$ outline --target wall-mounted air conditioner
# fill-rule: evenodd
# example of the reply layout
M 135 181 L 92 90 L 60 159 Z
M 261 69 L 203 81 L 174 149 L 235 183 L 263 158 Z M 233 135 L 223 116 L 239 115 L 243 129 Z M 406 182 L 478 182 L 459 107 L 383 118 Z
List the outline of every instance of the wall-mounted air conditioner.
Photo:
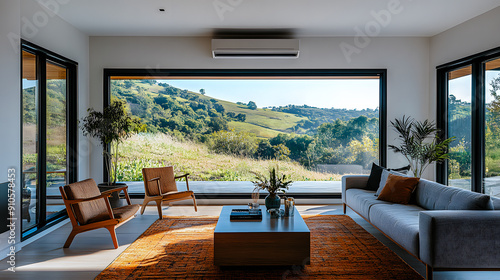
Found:
M 267 58 L 294 59 L 299 57 L 299 39 L 212 39 L 212 52 L 213 58 L 238 58 L 249 59 L 256 58 L 260 59 Z

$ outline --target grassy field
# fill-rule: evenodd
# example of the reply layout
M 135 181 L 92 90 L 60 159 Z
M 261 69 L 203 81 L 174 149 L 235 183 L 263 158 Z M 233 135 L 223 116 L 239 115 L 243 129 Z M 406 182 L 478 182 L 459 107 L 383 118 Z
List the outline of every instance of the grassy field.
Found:
M 214 98 L 224 107 L 226 112 L 233 112 L 236 114 L 245 114 L 246 118 L 245 122 L 230 122 L 229 127 L 238 131 L 254 133 L 257 137 L 264 138 L 271 138 L 280 133 L 291 133 L 294 126 L 300 121 L 307 118 L 297 116 L 292 114 L 274 111 L 267 109 L 261 109 L 251 110 L 245 105 L 241 105 L 231 102 Z M 153 98 L 158 96 L 159 92 L 165 88 L 156 84 L 151 85 L 149 84 L 141 83 L 140 86 L 144 89 L 143 93 Z M 213 99 L 213 97 L 190 91 L 190 93 L 196 95 L 201 99 L 208 100 Z M 174 98 L 181 103 L 187 102 L 187 100 L 177 96 L 172 98 Z M 129 90 L 138 96 L 138 92 L 134 87 Z M 121 85 L 124 83 L 116 81 L 117 84 Z
M 261 127 L 257 125 L 246 122 L 240 122 L 232 121 L 228 123 L 228 125 L 229 129 L 233 129 L 238 132 L 246 132 L 254 134 L 258 137 L 261 138 L 272 138 L 276 136 L 280 133 L 282 133 L 282 132 L 275 130 L 267 128 Z
M 191 142 L 180 142 L 164 134 L 137 134 L 125 141 L 120 148 L 121 158 L 119 164 L 118 181 L 142 181 L 141 171 L 143 167 L 174 166 L 176 174 L 190 173 L 190 180 L 217 181 L 252 181 L 255 176 L 252 172 L 266 174 L 270 167 L 278 165 L 280 170 L 291 177 L 295 181 L 340 181 L 341 175 L 322 173 L 308 170 L 297 163 L 284 161 L 262 160 L 210 153 L 205 145 Z
M 240 105 L 230 102 L 222 100 L 219 100 L 220 104 L 222 104 L 227 112 L 234 112 L 237 114 L 241 113 L 246 114 L 246 123 L 253 124 L 263 128 L 266 128 L 274 130 L 278 132 L 291 132 L 290 129 L 294 126 L 301 120 L 306 120 L 306 118 L 296 116 L 292 114 L 274 111 L 267 109 L 259 109 L 253 110 L 249 109 L 244 105 Z

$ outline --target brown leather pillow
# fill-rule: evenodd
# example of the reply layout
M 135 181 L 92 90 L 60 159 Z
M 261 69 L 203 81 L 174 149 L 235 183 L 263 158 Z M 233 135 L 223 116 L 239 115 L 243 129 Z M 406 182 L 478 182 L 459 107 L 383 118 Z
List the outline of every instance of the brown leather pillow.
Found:
M 411 196 L 419 181 L 419 178 L 413 177 L 406 177 L 398 176 L 393 174 L 389 174 L 386 183 L 384 187 L 380 193 L 377 199 L 401 204 L 408 204 L 410 200 Z

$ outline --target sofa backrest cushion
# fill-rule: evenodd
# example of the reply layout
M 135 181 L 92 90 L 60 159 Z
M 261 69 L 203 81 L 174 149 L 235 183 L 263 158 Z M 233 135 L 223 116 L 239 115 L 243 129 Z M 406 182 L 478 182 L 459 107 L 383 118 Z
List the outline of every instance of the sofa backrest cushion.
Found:
M 384 169 L 383 167 L 376 165 L 378 164 L 373 163 L 367 184 L 366 190 L 378 191 L 377 190 L 379 187 L 381 176 Z
M 491 208 L 490 201 L 490 197 L 487 195 L 447 186 L 434 182 L 423 179 L 421 179 L 416 188 L 414 194 L 416 204 L 428 210 L 485 210 Z
M 372 166 L 366 189 L 368 190 L 377 191 L 379 188 L 383 171 L 385 170 L 398 172 L 402 174 L 406 174 L 409 170 L 410 169 L 410 165 L 399 168 L 391 169 L 387 169 L 374 163 L 373 162 Z
M 490 197 L 490 204 L 488 208 L 490 210 L 500 210 L 500 198 L 494 197 Z

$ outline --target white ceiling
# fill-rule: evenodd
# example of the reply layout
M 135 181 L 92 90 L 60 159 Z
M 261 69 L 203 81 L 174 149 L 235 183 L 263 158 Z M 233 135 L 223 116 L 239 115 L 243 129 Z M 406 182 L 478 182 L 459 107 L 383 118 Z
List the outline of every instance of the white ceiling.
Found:
M 61 3 L 56 7 L 47 5 L 62 18 L 80 30 L 91 36 L 211 36 L 215 30 L 239 29 L 252 30 L 272 29 L 289 31 L 296 37 L 321 36 L 356 36 L 356 28 L 363 30 L 369 25 L 376 36 L 433 36 L 499 6 L 500 0 L 59 0 L 55 1 L 35 0 L 41 3 Z M 385 26 L 372 26 L 374 18 L 372 12 L 389 11 L 388 4 L 400 2 L 400 4 Z M 163 8 L 166 12 L 160 12 L 158 8 Z

